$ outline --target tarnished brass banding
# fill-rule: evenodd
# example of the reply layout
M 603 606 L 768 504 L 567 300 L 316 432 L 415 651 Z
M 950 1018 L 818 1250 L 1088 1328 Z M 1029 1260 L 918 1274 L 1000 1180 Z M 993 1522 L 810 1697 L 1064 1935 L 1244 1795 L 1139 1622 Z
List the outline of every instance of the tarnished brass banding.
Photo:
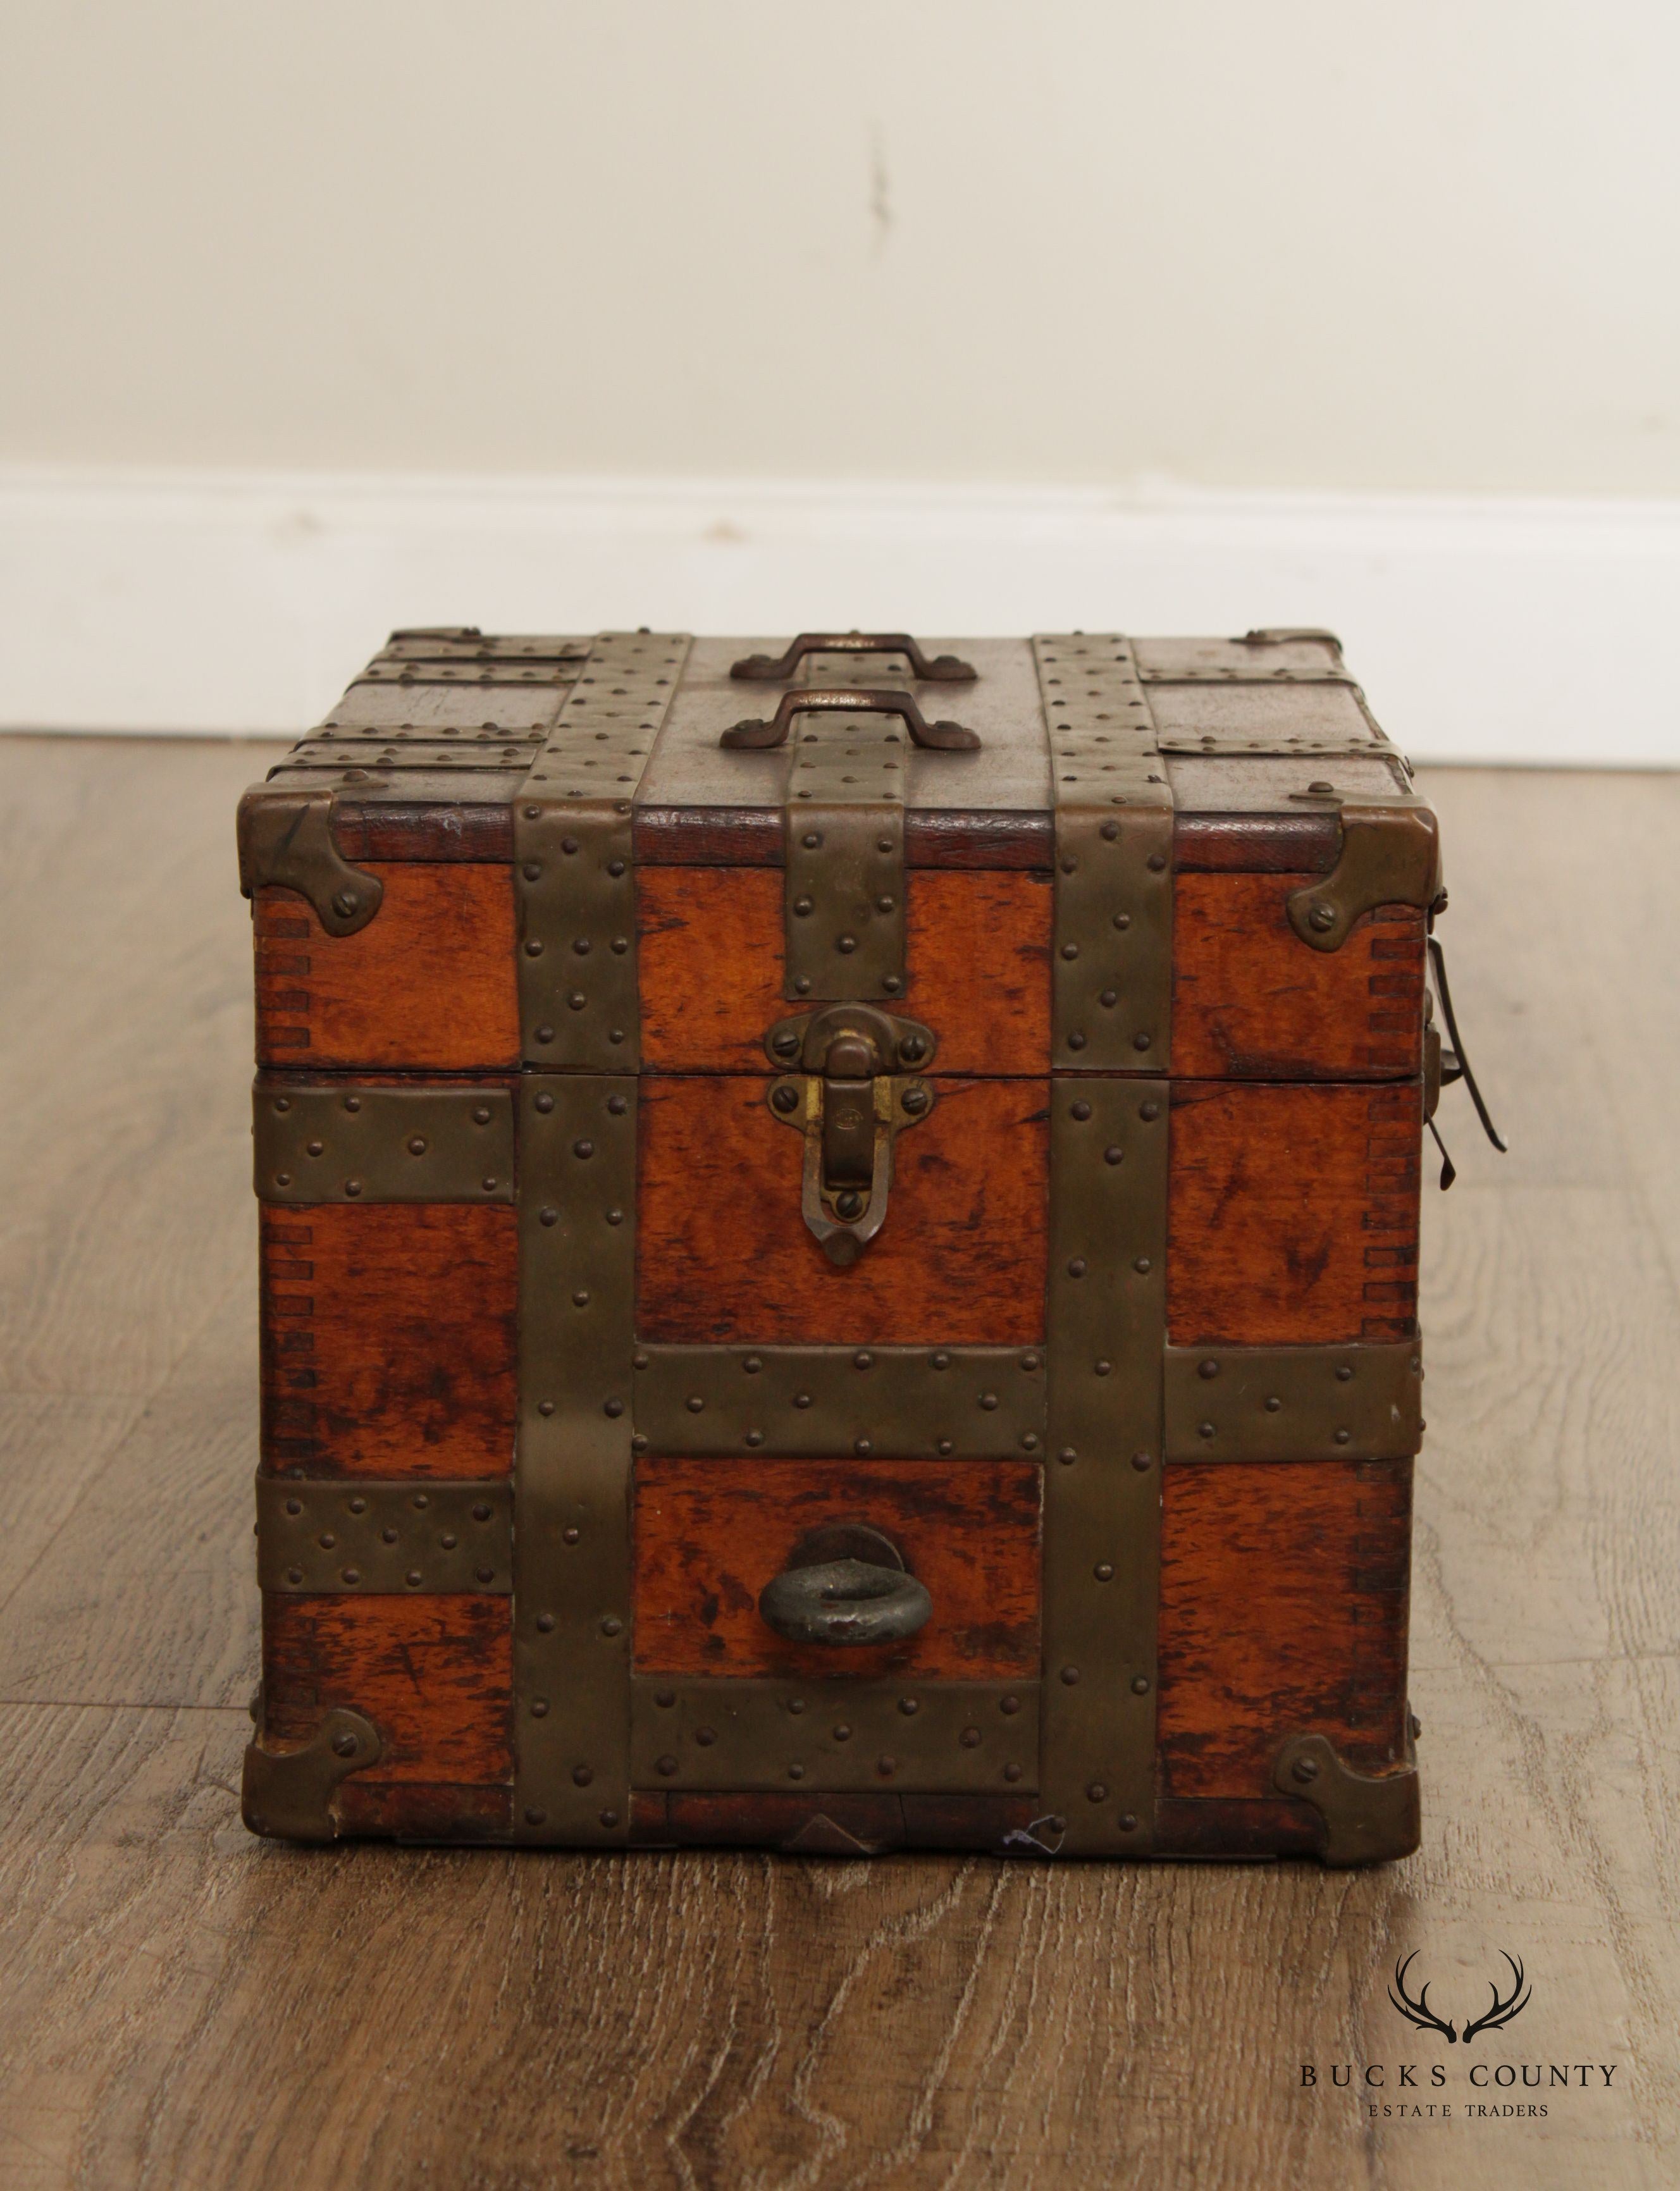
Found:
M 1039 1348 L 646 1346 L 635 1355 L 635 1424 L 638 1448 L 663 1455 L 835 1458 L 862 1454 L 904 1459 L 1037 1457 L 1043 1453 L 1046 1424 L 1045 1353 Z
M 352 1478 L 310 1479 L 259 1474 L 257 1481 L 259 1581 L 263 1589 L 294 1594 L 423 1595 L 453 1593 L 506 1594 L 512 1590 L 512 1493 L 508 1481 L 386 1481 Z
M 524 1841 L 622 1845 L 629 1832 L 629 1694 L 631 1599 L 629 1520 L 637 1090 L 635 1075 L 527 1074 L 520 1090 L 519 1407 L 515 1457 L 515 1840 Z
M 1052 960 L 1052 1065 L 1056 1070 L 1164 1073 L 1170 1067 L 1172 902 L 1172 797 L 1129 641 L 1113 635 L 1074 635 L 1034 640 L 1051 749 L 1056 840 L 1056 897 Z
M 906 985 L 904 811 L 908 746 L 897 718 L 874 711 L 838 717 L 802 713 L 793 715 L 785 816 L 784 925 L 784 994 L 792 1000 L 878 1002 L 900 997 Z
M 1165 1416 L 1167 1458 L 1197 1462 L 1406 1458 L 1420 1450 L 1422 1430 L 1421 1341 L 1410 1340 L 1294 1347 L 1169 1346 L 1165 1355 Z
M 1040 1690 L 1035 1681 L 1007 1683 L 917 1680 L 669 1679 L 648 1673 L 632 1684 L 633 1779 L 637 1789 L 829 1793 L 874 1789 L 888 1792 L 1034 1793 L 1037 1786 Z
M 1132 644 L 1119 635 L 1079 634 L 1034 640 L 1051 752 L 1056 845 L 1051 1104 L 1050 1254 L 1046 1314 L 1050 1411 L 1045 1480 L 1043 1796 L 1068 1854 L 1148 1853 L 1155 1816 L 1156 1642 L 1159 1601 L 1170 1104 L 1173 803 Z
M 1051 1406 L 1045 1476 L 1044 1795 L 1067 1823 L 1067 1853 L 1148 1852 L 1155 1801 L 1155 1693 L 1162 1471 L 1162 1383 L 1170 1106 L 1165 1081 L 1057 1078 L 1051 1084 L 1051 1196 L 1048 1312 Z
M 309 1085 L 260 1074 L 253 1085 L 253 1183 L 259 1199 L 274 1204 L 512 1202 L 515 1193 L 513 1098 L 506 1086 L 438 1085 L 398 1086 L 345 1082 Z
M 632 803 L 678 683 L 691 642 L 681 635 L 605 634 L 597 640 L 512 804 L 518 975 L 523 1056 L 527 1064 L 544 1071 L 634 1072 L 640 1062 L 635 903 L 632 866 Z

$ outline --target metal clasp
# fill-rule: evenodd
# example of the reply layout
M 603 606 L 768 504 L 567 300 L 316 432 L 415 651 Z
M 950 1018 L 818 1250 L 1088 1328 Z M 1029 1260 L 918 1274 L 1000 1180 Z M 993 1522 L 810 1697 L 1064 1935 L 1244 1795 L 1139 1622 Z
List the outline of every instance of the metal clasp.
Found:
M 936 1101 L 934 1088 L 921 1074 L 931 1062 L 937 1044 L 931 1028 L 867 1004 L 843 1004 L 778 1022 L 766 1037 L 766 1048 L 773 1061 L 800 1067 L 772 1082 L 766 1098 L 772 1114 L 805 1137 L 800 1214 L 830 1261 L 842 1268 L 852 1264 L 880 1232 L 886 1221 L 896 1135 L 927 1118 Z

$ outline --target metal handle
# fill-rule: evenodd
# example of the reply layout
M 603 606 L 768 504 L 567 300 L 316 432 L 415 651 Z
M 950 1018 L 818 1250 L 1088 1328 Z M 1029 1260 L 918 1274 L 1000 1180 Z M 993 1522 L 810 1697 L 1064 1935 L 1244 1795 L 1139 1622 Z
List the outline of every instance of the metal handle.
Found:
M 733 750 L 774 748 L 784 744 L 794 716 L 801 713 L 828 714 L 871 712 L 895 714 L 903 720 L 913 743 L 924 749 L 971 751 L 978 748 L 982 741 L 975 731 L 954 721 L 926 721 L 912 696 L 900 691 L 841 688 L 822 690 L 793 690 L 783 694 L 772 719 L 746 719 L 723 731 L 719 744 Z
M 781 682 L 790 677 L 806 655 L 815 652 L 838 652 L 851 654 L 898 653 L 908 657 L 914 677 L 925 681 L 972 681 L 977 674 L 972 666 L 948 653 L 930 659 L 911 635 L 902 633 L 800 633 L 779 658 L 759 653 L 743 658 L 732 664 L 731 678 L 746 681 Z
M 863 1646 L 903 1640 L 916 1634 L 931 1619 L 933 1603 L 925 1585 L 903 1571 L 850 1557 L 786 1569 L 767 1584 L 759 1600 L 760 1614 L 772 1629 L 790 1641 L 829 1646 Z

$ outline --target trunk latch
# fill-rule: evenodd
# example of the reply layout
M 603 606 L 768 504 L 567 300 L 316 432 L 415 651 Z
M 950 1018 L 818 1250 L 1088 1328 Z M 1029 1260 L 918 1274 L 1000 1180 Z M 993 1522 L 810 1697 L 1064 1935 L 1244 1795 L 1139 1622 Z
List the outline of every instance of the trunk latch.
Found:
M 766 1099 L 773 1116 L 801 1133 L 804 1140 L 801 1215 L 830 1261 L 841 1268 L 854 1263 L 885 1223 L 892 1172 L 892 1144 L 897 1133 L 925 1119 L 936 1102 L 934 1087 L 923 1076 L 934 1058 L 935 1038 L 928 1027 L 864 1004 L 841 1004 L 778 1022 L 765 1039 L 767 1053 L 777 1064 L 798 1066 L 772 1083 Z

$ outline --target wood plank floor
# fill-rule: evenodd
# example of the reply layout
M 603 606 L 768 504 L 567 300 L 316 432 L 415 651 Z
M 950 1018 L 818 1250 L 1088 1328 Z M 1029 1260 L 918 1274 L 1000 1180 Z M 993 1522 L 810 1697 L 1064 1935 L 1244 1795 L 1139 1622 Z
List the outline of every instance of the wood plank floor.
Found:
M 1368 1875 L 1284 1864 L 1073 1868 L 920 1856 L 852 1864 L 732 1855 L 617 1858 L 279 1848 L 245 1835 L 235 1795 L 256 1653 L 248 1479 L 255 1460 L 254 1215 L 248 1188 L 248 940 L 232 858 L 232 803 L 269 760 L 260 746 L 0 739 L 0 2185 L 229 2191 L 350 2186 L 889 2191 L 891 2187 L 1658 2187 L 1680 2181 L 1680 1477 L 1675 1380 L 1680 1361 L 1680 777 L 1437 772 L 1454 903 L 1444 929 L 1466 1038 L 1513 1147 L 1501 1160 L 1474 1135 L 1461 1090 L 1443 1106 L 1461 1180 L 1427 1215 L 1430 1435 L 1420 1475 L 1413 1699 L 1424 1723 L 1425 1844 L 1415 1859 Z M 1437 2003 L 1473 2012 L 1505 1949 L 1525 1963 L 1533 2002 L 1512 2027 L 1455 2050 L 1404 2024 L 1385 1995 L 1396 1956 L 1415 1948 Z M 1471 2063 L 1589 2065 L 1586 2085 L 1471 2088 Z M 1384 2064 L 1384 2088 L 1335 2088 L 1331 2064 Z M 1452 2117 L 1370 2114 L 1382 2102 L 1452 2107 Z M 1545 2106 L 1545 2115 L 1466 2114 L 1470 2106 Z

